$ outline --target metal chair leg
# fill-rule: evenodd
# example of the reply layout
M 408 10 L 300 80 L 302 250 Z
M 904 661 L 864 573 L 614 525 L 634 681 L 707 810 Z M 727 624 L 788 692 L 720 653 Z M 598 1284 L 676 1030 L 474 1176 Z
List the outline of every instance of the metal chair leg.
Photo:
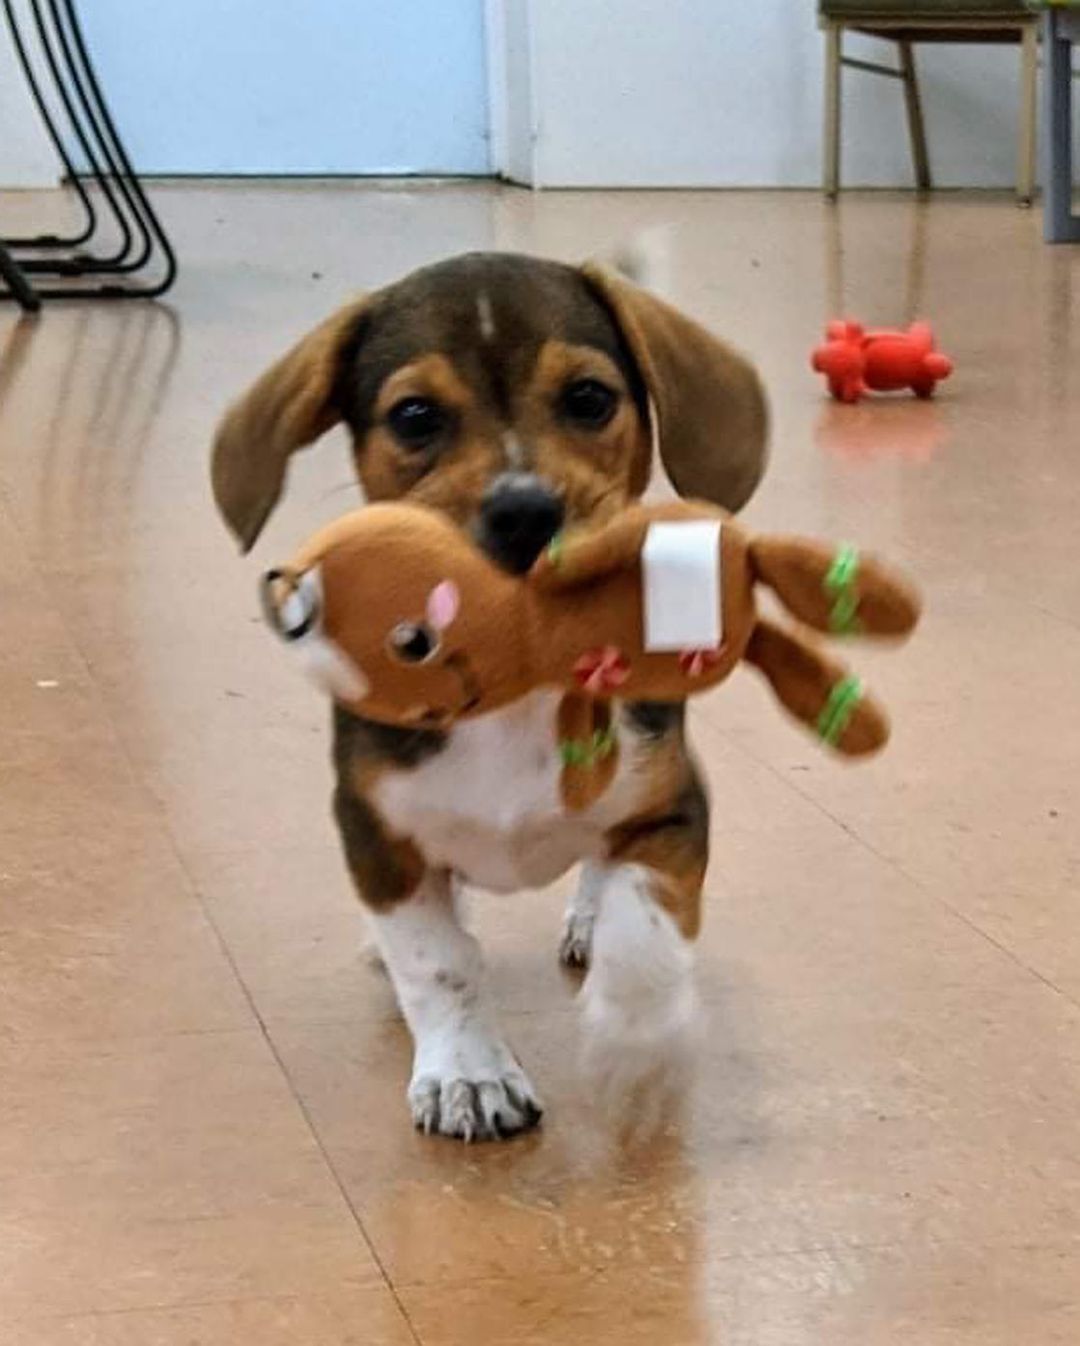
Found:
M 62 55 L 57 49 L 38 0 L 29 0 L 29 6 L 34 20 L 39 46 L 74 138 L 93 179 L 119 231 L 120 239 L 118 250 L 108 257 L 72 256 L 60 258 L 31 258 L 21 263 L 26 271 L 76 276 L 90 266 L 101 266 L 108 269 L 123 263 L 130 254 L 132 245 L 131 227 L 114 190 L 115 181 L 106 162 L 103 166 L 99 151 L 99 137 L 95 135 L 95 128 L 81 115 L 77 100 L 85 112 L 85 103 L 72 92 L 61 65 Z M 10 21 L 15 23 L 10 0 L 4 0 Z
M 1020 206 L 1030 206 L 1034 197 L 1035 185 L 1037 132 L 1037 94 L 1038 32 L 1036 24 L 1032 23 L 1025 27 L 1022 34 L 1021 63 L 1019 143 L 1018 150 L 1017 196 Z
M 824 122 L 824 168 L 823 189 L 827 199 L 834 202 L 837 198 L 840 184 L 842 94 L 841 86 L 842 70 L 842 26 L 831 22 L 825 29 L 826 52 Z
M 120 255 L 105 259 L 89 256 L 71 258 L 73 273 L 106 272 L 121 274 L 138 271 L 145 265 L 151 254 L 152 242 L 129 189 L 123 168 L 114 153 L 114 148 L 100 121 L 100 117 L 75 54 L 73 40 L 69 38 L 56 0 L 48 0 L 52 27 L 69 84 L 106 172 L 108 182 L 116 193 L 117 207 L 121 213 L 125 245 Z M 33 10 L 38 14 L 39 0 L 30 0 Z M 43 43 L 47 41 L 43 30 Z
M 176 276 L 176 261 L 170 242 L 134 171 L 109 113 L 84 39 L 73 0 L 28 0 L 42 53 L 73 134 L 95 184 L 121 235 L 118 250 L 106 256 L 81 251 L 65 255 L 28 257 L 16 268 L 26 284 L 25 272 L 69 277 L 74 283 L 38 287 L 35 297 L 108 298 L 154 297 L 167 291 Z M 28 84 L 80 195 L 85 198 L 81 176 L 74 168 L 52 121 L 25 46 L 11 0 L 1 0 Z M 19 246 L 38 250 L 68 247 L 94 237 L 98 221 L 89 202 L 90 232 L 76 240 L 47 235 L 18 240 Z M 90 283 L 92 278 L 132 276 L 157 261 L 161 272 L 159 280 L 140 284 L 101 281 Z M 5 269 L 9 296 L 19 297 Z M 47 2 L 49 19 L 43 10 Z
M 23 310 L 27 312 L 38 311 L 42 302 L 18 264 L 4 246 L 0 243 L 0 277 L 6 282 L 11 294 Z
M 170 288 L 177 274 L 176 258 L 166 231 L 146 194 L 126 152 L 102 92 L 85 40 L 73 0 L 59 0 L 63 10 L 90 96 L 88 110 L 100 128 L 98 132 L 113 164 L 118 168 L 118 181 L 122 182 L 125 198 L 132 207 L 151 251 L 156 247 L 163 264 L 163 273 L 157 282 L 136 288 L 129 287 L 125 293 L 138 297 L 156 297 Z M 55 16 L 58 0 L 49 1 Z
M 64 168 L 64 180 L 72 186 L 83 208 L 84 223 L 74 235 L 44 234 L 4 238 L 8 247 L 56 248 L 72 248 L 86 242 L 93 234 L 97 225 L 97 215 L 93 204 L 67 151 L 54 119 L 46 102 L 11 5 L 11 0 L 2 0 L 7 26 L 15 52 L 32 98 L 51 142 Z
M 899 40 L 898 47 L 916 184 L 920 192 L 928 192 L 932 185 L 923 113 L 912 44 L 906 40 Z

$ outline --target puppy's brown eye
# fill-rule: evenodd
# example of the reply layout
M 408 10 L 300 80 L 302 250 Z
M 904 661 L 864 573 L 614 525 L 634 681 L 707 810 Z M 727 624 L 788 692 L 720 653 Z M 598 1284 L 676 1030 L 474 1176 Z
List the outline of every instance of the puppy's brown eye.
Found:
M 447 426 L 447 416 L 439 404 L 428 398 L 415 396 L 402 399 L 391 408 L 387 415 L 387 422 L 393 434 L 404 447 L 418 451 L 430 447 Z
M 402 662 L 412 664 L 420 664 L 433 657 L 439 649 L 438 634 L 425 624 L 419 623 L 404 622 L 395 627 L 388 638 L 387 644 L 390 653 Z
M 617 404 L 617 393 L 596 379 L 584 378 L 568 384 L 563 390 L 560 400 L 560 410 L 567 419 L 584 428 L 599 429 L 605 426 L 613 417 Z

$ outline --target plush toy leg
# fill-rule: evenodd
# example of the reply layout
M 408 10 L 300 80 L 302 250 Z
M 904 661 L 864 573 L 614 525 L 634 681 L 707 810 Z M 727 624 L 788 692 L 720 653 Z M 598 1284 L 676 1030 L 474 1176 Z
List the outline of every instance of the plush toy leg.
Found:
M 557 716 L 558 744 L 563 763 L 560 784 L 562 801 L 569 812 L 579 812 L 591 806 L 607 788 L 614 776 L 618 762 L 618 741 L 614 731 L 610 703 L 577 693 L 568 693 L 561 700 Z
M 811 540 L 778 536 L 756 537 L 750 548 L 753 567 L 759 579 L 773 588 L 786 607 L 800 620 L 817 629 L 839 635 L 846 634 L 896 636 L 908 633 L 915 625 L 919 612 L 919 598 L 905 580 L 873 557 L 863 556 L 850 547 L 839 548 Z
M 745 658 L 764 673 L 778 699 L 795 717 L 813 728 L 824 741 L 846 755 L 864 755 L 880 749 L 888 739 L 889 729 L 887 717 L 878 703 L 864 693 L 845 667 L 796 635 L 765 621 L 758 621 Z

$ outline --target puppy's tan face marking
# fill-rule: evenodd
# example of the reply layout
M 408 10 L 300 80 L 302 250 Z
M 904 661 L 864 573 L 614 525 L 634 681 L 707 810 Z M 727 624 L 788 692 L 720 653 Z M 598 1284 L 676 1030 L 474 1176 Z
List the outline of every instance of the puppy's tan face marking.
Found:
M 356 446 L 357 469 L 369 500 L 399 499 L 406 496 L 450 514 L 458 523 L 467 524 L 473 504 L 502 463 L 498 443 L 499 427 L 447 356 L 435 353 L 415 358 L 389 375 L 378 390 L 374 403 L 371 427 Z M 417 421 L 415 434 L 408 422 Z
M 439 352 L 411 359 L 388 375 L 375 393 L 370 428 L 357 442 L 357 469 L 370 499 L 408 498 L 445 512 L 465 527 L 474 528 L 485 491 L 495 478 L 506 471 L 534 473 L 554 490 L 564 504 L 568 523 L 603 516 L 618 509 L 632 496 L 635 471 L 649 457 L 649 438 L 624 377 L 615 361 L 597 348 L 550 339 L 540 345 L 533 359 L 518 361 L 516 382 L 504 389 L 504 406 L 495 406 L 481 368 Z
M 567 523 L 608 516 L 633 497 L 635 472 L 649 459 L 650 447 L 648 427 L 644 424 L 620 368 L 607 354 L 594 348 L 551 340 L 542 346 L 523 396 L 518 418 L 519 432 L 530 450 L 530 469 L 555 485 L 565 503 Z

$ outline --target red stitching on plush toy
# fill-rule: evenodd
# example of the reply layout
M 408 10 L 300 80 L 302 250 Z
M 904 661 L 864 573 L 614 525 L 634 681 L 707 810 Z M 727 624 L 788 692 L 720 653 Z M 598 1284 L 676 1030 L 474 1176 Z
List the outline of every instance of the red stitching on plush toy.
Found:
M 615 690 L 625 683 L 630 674 L 630 664 L 628 659 L 616 646 L 608 646 L 587 652 L 576 661 L 573 671 L 577 680 L 584 689 L 595 696 Z
M 720 658 L 718 651 L 711 649 L 701 649 L 697 650 L 685 650 L 679 654 L 679 666 L 684 675 L 690 678 L 697 678 L 701 676 L 709 669 L 717 665 Z

